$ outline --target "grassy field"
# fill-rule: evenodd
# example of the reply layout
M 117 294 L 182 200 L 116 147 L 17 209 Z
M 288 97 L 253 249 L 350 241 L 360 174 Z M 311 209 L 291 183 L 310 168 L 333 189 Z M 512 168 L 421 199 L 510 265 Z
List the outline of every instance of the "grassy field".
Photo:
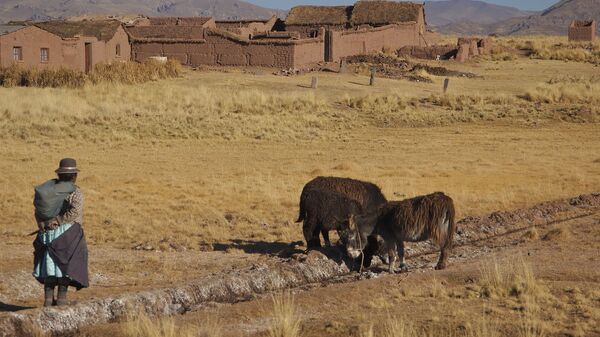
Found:
M 390 200 L 441 190 L 455 198 L 460 216 L 480 214 L 494 210 L 520 207 L 540 201 L 599 190 L 600 136 L 596 122 L 600 121 L 598 79 L 589 63 L 521 59 L 511 62 L 479 60 L 462 65 L 451 63 L 430 63 L 477 74 L 478 78 L 451 78 L 449 93 L 441 94 L 443 78 L 432 76 L 433 84 L 379 78 L 376 87 L 367 86 L 367 76 L 321 73 L 319 90 L 306 89 L 312 74 L 292 77 L 275 76 L 265 70 L 241 71 L 186 72 L 183 77 L 138 85 L 89 85 L 81 89 L 0 88 L 0 142 L 2 195 L 0 204 L 3 214 L 0 231 L 16 240 L 34 229 L 31 201 L 33 186 L 51 177 L 60 157 L 75 156 L 82 170 L 79 182 L 86 195 L 86 229 L 92 244 L 109 244 L 124 248 L 142 242 L 176 241 L 192 249 L 204 244 L 234 240 L 301 240 L 300 225 L 296 224 L 298 197 L 304 183 L 318 175 L 350 176 L 378 183 Z
M 570 45 L 564 39 L 530 37 L 500 40 L 502 49 L 492 57 L 475 59 L 464 64 L 431 61 L 427 64 L 475 74 L 475 78 L 451 77 L 448 93 L 442 92 L 444 78 L 421 72 L 433 83 L 378 78 L 376 86 L 368 86 L 369 77 L 358 74 L 314 73 L 290 77 L 274 75 L 269 69 L 185 71 L 180 77 L 132 85 L 89 82 L 81 88 L 0 88 L 0 232 L 9 244 L 3 251 L 20 250 L 1 262 L 8 281 L 0 283 L 0 290 L 15 293 L 13 283 L 29 281 L 31 232 L 37 229 L 33 216 L 33 187 L 51 177 L 61 157 L 76 157 L 81 170 L 78 182 L 85 194 L 85 227 L 96 285 L 74 296 L 79 299 L 178 284 L 186 279 L 248 266 L 269 258 L 230 247 L 233 242 L 255 247 L 302 240 L 301 225 L 294 222 L 298 215 L 298 198 L 304 184 L 317 175 L 345 176 L 376 182 L 391 201 L 442 190 L 454 198 L 459 218 L 532 205 L 542 201 L 600 191 L 600 82 L 597 45 Z M 357 337 L 442 336 L 586 336 L 600 333 L 593 322 L 600 319 L 600 302 L 597 249 L 598 217 L 545 232 L 533 230 L 506 239 L 494 258 L 485 254 L 441 272 L 426 271 L 325 287 L 199 311 L 174 319 L 158 320 L 141 315 L 127 323 L 94 330 L 81 336 L 173 337 L 178 336 L 353 336 Z M 16 305 L 37 305 L 32 296 L 12 297 Z M 311 76 L 319 76 L 319 90 L 310 89 Z M 510 52 L 523 48 L 532 52 L 527 58 Z M 212 247 L 227 247 L 224 252 L 201 252 Z M 180 245 L 192 250 L 164 252 Z M 142 244 L 153 249 L 131 252 Z M 118 263 L 127 254 L 128 262 Z

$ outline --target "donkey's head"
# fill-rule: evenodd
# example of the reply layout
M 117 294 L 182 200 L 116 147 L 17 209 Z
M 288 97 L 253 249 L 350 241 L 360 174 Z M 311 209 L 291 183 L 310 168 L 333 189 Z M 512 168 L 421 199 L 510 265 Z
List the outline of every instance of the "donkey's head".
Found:
M 362 250 L 366 247 L 367 241 L 367 235 L 364 235 L 361 231 L 357 219 L 354 215 L 350 215 L 349 219 L 342 223 L 341 229 L 339 231 L 339 235 L 342 243 L 345 248 L 348 255 L 352 258 L 358 258 L 361 254 Z

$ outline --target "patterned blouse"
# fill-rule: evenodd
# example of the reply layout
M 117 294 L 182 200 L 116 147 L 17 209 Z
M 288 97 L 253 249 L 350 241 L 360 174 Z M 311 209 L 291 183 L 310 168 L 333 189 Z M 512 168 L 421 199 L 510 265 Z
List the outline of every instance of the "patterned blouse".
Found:
M 66 199 L 66 202 L 57 219 L 60 224 L 64 224 L 67 223 L 71 224 L 78 223 L 83 225 L 83 212 L 84 198 L 83 193 L 77 185 L 75 191 L 70 194 Z

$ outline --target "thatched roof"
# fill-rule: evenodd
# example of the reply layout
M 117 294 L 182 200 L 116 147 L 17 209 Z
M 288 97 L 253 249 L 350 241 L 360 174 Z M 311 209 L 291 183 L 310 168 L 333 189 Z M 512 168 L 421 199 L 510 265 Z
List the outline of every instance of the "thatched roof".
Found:
M 370 24 L 371 25 L 383 25 L 406 22 L 417 21 L 420 12 L 424 11 L 424 5 L 408 2 L 378 1 L 358 1 L 354 6 L 352 13 L 351 22 L 354 25 Z
M 0 36 L 3 35 L 11 33 L 27 27 L 28 26 L 22 25 L 0 25 Z
M 35 26 L 41 29 L 45 30 L 62 38 L 72 38 L 79 36 L 95 37 L 101 41 L 108 41 L 113 38 L 121 24 L 118 20 L 99 20 L 97 21 L 52 21 L 36 23 Z
M 127 27 L 126 30 L 132 41 L 145 41 L 149 39 L 158 40 L 170 40 L 179 42 L 190 41 L 195 41 L 203 39 L 203 28 L 191 26 L 136 26 L 132 27 Z
M 595 20 L 573 20 L 570 26 L 573 27 L 590 27 L 595 24 Z
M 288 14 L 285 21 L 286 25 L 345 25 L 349 20 L 350 15 L 352 11 L 352 6 L 298 6 L 291 9 Z
M 173 26 L 177 25 L 186 26 L 203 26 L 213 18 L 211 17 L 149 17 L 150 25 Z

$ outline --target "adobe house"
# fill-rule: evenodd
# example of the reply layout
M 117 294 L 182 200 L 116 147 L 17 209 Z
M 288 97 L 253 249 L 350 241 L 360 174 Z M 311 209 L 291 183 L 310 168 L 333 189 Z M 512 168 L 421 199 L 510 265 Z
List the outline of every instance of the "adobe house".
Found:
M 248 20 L 226 21 L 216 21 L 216 28 L 228 31 L 236 34 L 242 36 L 246 36 L 251 39 L 254 35 L 264 35 L 272 31 L 279 20 L 276 16 L 272 16 L 269 20 Z
M 135 26 L 186 26 L 208 28 L 212 28 L 216 27 L 215 20 L 211 17 L 148 17 L 139 19 L 135 22 Z
M 570 23 L 568 35 L 569 37 L 569 41 L 585 41 L 594 42 L 596 35 L 596 21 L 592 20 L 586 21 L 575 20 Z
M 320 62 L 337 62 L 344 57 L 361 54 L 377 52 L 386 48 L 397 49 L 408 45 L 415 46 L 424 46 L 428 45 L 424 10 L 424 6 L 419 4 L 384 1 L 360 1 L 353 6 L 299 6 L 291 10 L 285 22 L 285 31 L 280 31 L 275 17 L 265 21 L 215 21 L 210 18 L 148 18 L 133 26 L 126 27 L 132 47 L 132 58 L 136 61 L 141 61 L 154 56 L 164 56 L 178 60 L 185 65 L 259 66 L 285 68 L 300 68 L 309 67 Z
M 119 60 L 129 60 L 131 56 L 131 50 L 127 35 L 119 22 L 114 20 L 107 21 L 53 21 L 37 23 L 33 25 L 19 27 L 0 36 L 0 66 L 5 67 L 15 63 L 22 66 L 43 68 L 48 67 L 63 67 L 88 72 L 98 63 Z
M 294 40 L 291 35 L 284 32 L 270 32 L 260 33 L 255 36 L 251 34 L 240 34 L 221 28 L 207 28 L 176 25 L 170 26 L 157 25 L 153 26 L 142 26 L 126 27 L 132 46 L 132 59 L 141 62 L 150 57 L 157 56 L 165 56 L 169 58 L 178 60 L 182 64 L 191 66 L 210 65 L 235 66 L 253 66 L 287 68 L 293 68 L 322 61 L 323 44 L 320 39 L 310 39 Z

